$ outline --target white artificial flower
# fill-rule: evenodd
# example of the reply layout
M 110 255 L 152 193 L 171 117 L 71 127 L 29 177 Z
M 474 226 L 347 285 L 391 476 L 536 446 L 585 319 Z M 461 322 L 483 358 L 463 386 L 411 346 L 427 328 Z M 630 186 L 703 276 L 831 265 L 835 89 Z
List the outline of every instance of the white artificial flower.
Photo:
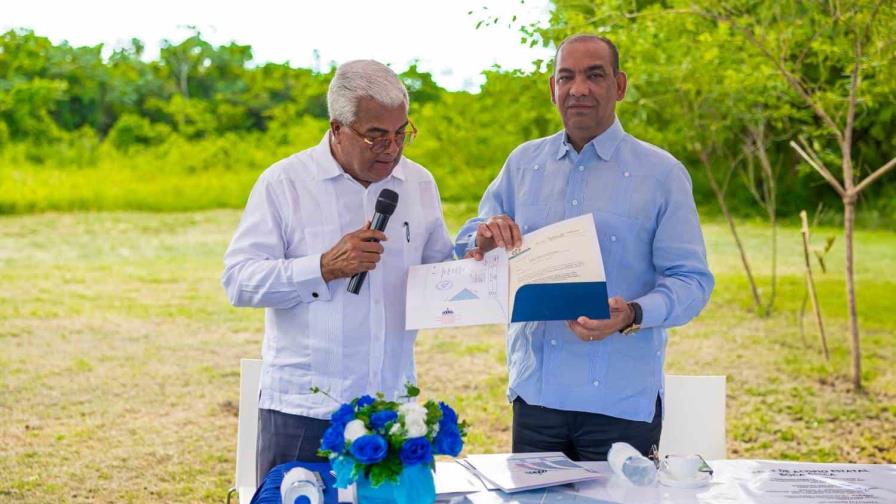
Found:
M 346 441 L 350 442 L 354 442 L 358 438 L 362 436 L 370 433 L 366 428 L 363 421 L 358 419 L 354 419 L 346 424 L 344 432 L 344 437 Z
M 425 436 L 427 432 L 426 419 L 427 412 L 425 408 L 415 403 L 407 403 L 399 406 L 399 412 L 404 418 L 404 424 L 407 431 L 408 438 L 413 438 Z
M 425 436 L 427 432 L 427 427 L 424 420 L 422 420 L 418 417 L 414 417 L 411 421 L 406 420 L 406 426 L 408 434 L 408 438 L 412 438 L 421 437 Z
M 406 417 L 410 415 L 422 415 L 425 420 L 426 414 L 426 409 L 422 406 L 416 403 L 410 402 L 399 405 L 398 411 L 399 414 Z

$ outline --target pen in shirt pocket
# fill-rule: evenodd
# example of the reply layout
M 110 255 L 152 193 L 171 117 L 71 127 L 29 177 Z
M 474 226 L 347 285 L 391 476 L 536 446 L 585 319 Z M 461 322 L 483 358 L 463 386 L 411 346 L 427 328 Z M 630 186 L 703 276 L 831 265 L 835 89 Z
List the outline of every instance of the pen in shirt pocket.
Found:
M 406 240 L 409 244 L 410 240 L 410 231 L 409 224 L 406 220 L 403 225 L 405 230 L 406 238 Z

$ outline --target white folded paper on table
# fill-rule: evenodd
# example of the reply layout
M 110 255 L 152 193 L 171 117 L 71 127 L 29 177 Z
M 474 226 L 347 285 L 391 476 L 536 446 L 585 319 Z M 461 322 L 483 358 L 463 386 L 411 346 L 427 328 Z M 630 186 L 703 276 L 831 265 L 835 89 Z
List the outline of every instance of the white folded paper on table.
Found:
M 467 466 L 472 468 L 478 475 L 492 483 L 503 491 L 509 493 L 553 486 L 594 479 L 600 477 L 599 473 L 574 462 L 561 452 L 543 452 L 537 453 L 471 455 L 463 459 Z
M 436 494 L 441 499 L 449 496 L 473 493 L 483 491 L 487 489 L 483 482 L 474 474 L 456 461 L 451 462 L 437 462 L 434 477 Z

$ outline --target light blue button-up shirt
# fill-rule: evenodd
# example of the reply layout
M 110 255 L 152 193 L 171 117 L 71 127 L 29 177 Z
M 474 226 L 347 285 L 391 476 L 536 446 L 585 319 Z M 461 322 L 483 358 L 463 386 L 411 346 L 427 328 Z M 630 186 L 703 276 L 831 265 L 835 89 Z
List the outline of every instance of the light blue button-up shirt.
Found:
M 617 118 L 613 125 L 578 152 L 566 142 L 565 132 L 523 144 L 512 152 L 498 176 L 488 187 L 480 203 L 479 215 L 462 226 L 455 248 L 460 257 L 475 244 L 476 226 L 488 218 L 503 213 L 513 218 L 524 234 L 549 224 L 584 214 L 593 214 L 604 263 L 609 295 L 640 303 L 643 310 L 642 330 L 631 337 L 616 333 L 601 341 L 587 342 L 579 340 L 562 321 L 511 324 L 508 329 L 507 354 L 509 373 L 508 399 L 520 396 L 528 403 L 563 410 L 593 412 L 631 420 L 649 421 L 654 417 L 657 394 L 662 394 L 667 328 L 684 324 L 697 315 L 707 303 L 715 281 L 707 266 L 705 246 L 692 193 L 690 177 L 684 166 L 667 152 L 626 134 Z
M 438 190 L 431 174 L 421 166 L 403 157 L 389 177 L 366 188 L 346 173 L 332 156 L 326 134 L 320 144 L 274 164 L 260 176 L 250 195 L 241 222 L 224 257 L 225 269 L 221 281 L 233 306 L 265 307 L 265 330 L 259 407 L 318 418 L 327 418 L 340 405 L 324 395 L 311 393 L 311 387 L 319 387 L 340 402 L 381 391 L 391 400 L 405 392 L 404 383 L 415 381 L 414 345 L 416 331 L 405 331 L 405 295 L 408 268 L 412 265 L 450 260 L 453 247 L 443 219 Z M 373 215 L 378 194 L 386 187 L 399 193 L 398 205 L 385 230 L 387 237 L 379 264 L 368 274 L 359 295 L 347 293 L 347 277 L 324 282 L 320 269 L 320 257 L 348 233 L 361 228 Z

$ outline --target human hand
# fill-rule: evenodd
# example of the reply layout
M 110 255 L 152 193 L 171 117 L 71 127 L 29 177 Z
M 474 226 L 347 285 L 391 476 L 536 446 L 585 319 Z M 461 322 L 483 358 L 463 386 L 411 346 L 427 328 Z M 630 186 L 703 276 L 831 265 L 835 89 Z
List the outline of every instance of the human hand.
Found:
M 369 220 L 364 227 L 345 235 L 328 251 L 321 255 L 321 273 L 324 281 L 328 282 L 337 278 L 350 277 L 360 272 L 374 270 L 385 248 L 377 241 L 384 241 L 388 239 L 382 231 L 371 230 Z
M 609 299 L 610 316 L 610 320 L 597 320 L 582 316 L 575 320 L 567 321 L 567 324 L 571 331 L 582 341 L 598 341 L 602 340 L 626 327 L 632 323 L 634 319 L 634 312 L 623 297 L 613 297 Z
M 518 225 L 508 215 L 498 215 L 490 218 L 485 222 L 478 225 L 476 239 L 476 247 L 468 252 L 464 257 L 472 257 L 480 261 L 484 254 L 497 247 L 503 247 L 508 249 L 508 250 L 522 246 L 522 235 Z

